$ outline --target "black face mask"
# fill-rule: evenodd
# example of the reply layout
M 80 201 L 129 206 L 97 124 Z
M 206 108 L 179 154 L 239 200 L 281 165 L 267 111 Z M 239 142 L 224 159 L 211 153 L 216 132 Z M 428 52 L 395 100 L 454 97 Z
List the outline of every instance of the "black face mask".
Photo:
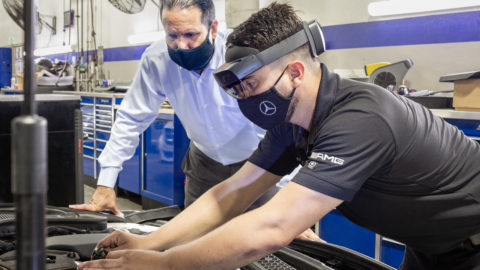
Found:
M 251 121 L 260 127 L 267 130 L 285 122 L 291 100 L 295 92 L 296 88 L 294 88 L 291 94 L 287 97 L 282 96 L 276 89 L 275 86 L 283 75 L 286 69 L 285 69 L 272 87 L 264 93 L 246 98 L 237 100 L 239 107 L 243 114 Z
M 180 66 L 188 70 L 201 70 L 207 66 L 213 55 L 214 51 L 214 45 L 210 42 L 208 34 L 204 42 L 199 46 L 195 48 L 191 49 L 172 49 L 167 45 L 170 58 L 176 63 Z

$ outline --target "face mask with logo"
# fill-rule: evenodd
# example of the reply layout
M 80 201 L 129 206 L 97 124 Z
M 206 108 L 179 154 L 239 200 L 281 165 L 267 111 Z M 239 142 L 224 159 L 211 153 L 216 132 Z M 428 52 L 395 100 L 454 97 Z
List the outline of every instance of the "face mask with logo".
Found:
M 204 42 L 199 46 L 195 48 L 191 49 L 172 49 L 167 45 L 170 58 L 176 63 L 180 66 L 188 70 L 201 70 L 207 66 L 213 55 L 214 51 L 214 45 L 209 41 L 209 32 Z
M 264 93 L 246 98 L 237 100 L 239 107 L 243 114 L 251 121 L 260 127 L 267 130 L 285 122 L 291 100 L 295 92 L 296 88 L 294 88 L 291 94 L 287 97 L 282 96 L 276 89 L 275 86 L 283 75 L 286 69 L 285 69 L 272 87 Z

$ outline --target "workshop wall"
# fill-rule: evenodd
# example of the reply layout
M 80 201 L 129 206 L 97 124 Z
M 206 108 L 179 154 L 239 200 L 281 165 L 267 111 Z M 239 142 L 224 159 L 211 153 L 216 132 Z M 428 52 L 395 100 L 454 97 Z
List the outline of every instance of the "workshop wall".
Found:
M 23 32 L 20 27 L 15 24 L 10 18 L 5 9 L 0 4 L 0 33 L 2 33 L 0 36 L 0 47 L 6 47 L 9 45 L 16 43 L 23 43 Z
M 377 1 L 365 0 L 323 0 L 319 1 L 301 0 L 281 0 L 277 2 L 287 2 L 293 5 L 304 20 L 317 19 L 324 27 L 328 51 L 321 57 L 322 62 L 326 63 L 330 69 L 355 70 L 363 68 L 365 64 L 380 62 L 396 62 L 408 58 L 412 59 L 414 64 L 405 77 L 405 82 L 409 87 L 420 90 L 424 89 L 433 90 L 452 90 L 453 84 L 447 83 L 439 83 L 439 77 L 448 74 L 476 70 L 480 70 L 480 8 L 459 9 L 452 12 L 435 12 L 403 16 L 394 16 L 376 18 L 370 17 L 367 11 L 368 4 Z M 266 0 L 261 0 L 260 7 L 266 6 L 274 1 Z
M 480 70 L 480 26 L 477 21 L 480 16 L 480 8 L 460 9 L 453 12 L 439 12 L 402 16 L 373 18 L 368 15 L 367 7 L 371 0 L 278 0 L 292 4 L 304 20 L 317 19 L 324 28 L 328 50 L 320 59 L 332 69 L 345 72 L 356 71 L 352 76 L 358 76 L 365 64 L 380 62 L 395 62 L 408 58 L 413 59 L 414 65 L 406 75 L 406 84 L 414 89 L 451 90 L 452 84 L 438 82 L 439 77 L 446 74 L 476 70 Z M 95 44 L 105 48 L 105 73 L 109 79 L 127 81 L 132 79 L 138 66 L 140 56 L 148 44 L 134 45 L 128 43 L 128 36 L 135 33 L 142 33 L 162 30 L 157 7 L 151 0 L 147 1 L 145 9 L 137 14 L 126 14 L 113 7 L 108 1 L 92 0 L 58 0 L 54 1 L 38 1 L 40 14 L 57 16 L 57 34 L 53 36 L 48 29 L 43 29 L 37 39 L 37 48 L 61 46 L 63 42 L 73 44 L 75 49 L 83 48 L 77 41 L 77 19 L 71 29 L 67 28 L 63 31 L 63 13 L 71 4 L 76 14 L 81 14 L 81 4 L 83 3 L 84 14 L 83 29 L 84 35 L 83 46 L 84 52 L 94 48 L 94 41 L 91 36 L 92 30 L 91 3 L 94 11 L 93 22 L 96 35 Z M 236 26 L 257 10 L 270 4 L 273 0 L 214 0 L 222 29 Z M 8 16 L 2 6 L 0 8 L 0 48 L 23 43 L 23 31 Z M 50 58 L 64 59 L 66 55 L 54 55 Z
M 51 31 L 46 27 L 41 27 L 36 40 L 36 48 L 42 48 L 51 45 L 59 46 L 62 45 L 63 39 L 63 1 L 39 1 L 38 10 L 42 17 L 47 23 L 51 24 L 52 20 L 51 16 L 56 16 L 57 24 L 56 30 L 57 32 L 54 36 Z M 23 44 L 24 36 L 23 29 L 11 19 L 2 4 L 0 7 L 0 34 L 0 47 L 4 47 Z M 76 43 L 76 37 L 72 34 L 73 39 L 72 43 Z
M 62 46 L 64 44 L 71 44 L 75 51 L 92 51 L 95 45 L 104 47 L 105 60 L 104 71 L 108 78 L 118 81 L 129 81 L 133 78 L 141 56 L 148 44 L 134 45 L 128 43 L 128 37 L 133 34 L 153 32 L 163 30 L 160 20 L 158 6 L 151 0 L 147 0 L 144 10 L 136 14 L 127 14 L 122 12 L 105 0 L 57 0 L 53 1 L 37 1 L 40 15 L 57 16 L 57 32 L 54 36 L 49 30 L 44 28 L 36 38 L 36 48 L 45 48 Z M 2 5 L 0 5 L 0 47 L 9 47 L 23 44 L 23 31 L 9 16 Z M 75 16 L 83 15 L 83 25 L 79 24 L 76 17 L 72 28 L 64 28 L 64 11 L 71 8 L 75 12 Z M 225 16 L 225 0 L 214 0 L 217 18 L 221 28 L 226 29 Z M 54 59 L 64 60 L 67 55 L 50 55 L 49 58 Z M 74 57 L 78 60 L 78 55 L 72 52 L 69 56 L 69 61 Z M 77 31 L 81 34 L 83 29 L 83 44 L 81 36 L 77 38 Z M 94 40 L 92 36 L 92 31 L 96 33 Z M 158 0 L 153 0 L 158 4 Z

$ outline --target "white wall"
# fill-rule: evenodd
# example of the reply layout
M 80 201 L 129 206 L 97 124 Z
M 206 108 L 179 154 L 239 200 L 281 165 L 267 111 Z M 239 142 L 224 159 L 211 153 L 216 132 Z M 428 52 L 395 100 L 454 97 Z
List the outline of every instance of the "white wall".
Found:
M 225 12 L 226 14 L 226 21 L 228 28 L 232 28 L 239 24 L 245 20 L 253 13 L 259 10 L 260 6 L 259 0 L 244 0 L 240 1 L 232 0 L 226 0 L 226 8 Z
M 39 13 L 43 15 L 48 15 L 57 16 L 57 34 L 53 36 L 48 29 L 44 27 L 36 39 L 36 47 L 41 48 L 46 46 L 49 44 L 56 44 L 61 45 L 63 41 L 63 33 L 62 29 L 63 21 L 63 0 L 51 0 L 47 1 L 40 1 L 38 8 Z M 0 6 L 0 34 L 0 47 L 7 47 L 10 45 L 19 44 L 23 44 L 24 36 L 23 29 L 12 20 L 4 8 L 3 3 Z M 50 18 L 44 17 L 47 22 L 52 23 Z
M 0 47 L 6 47 L 11 43 L 23 43 L 23 30 L 16 24 L 11 20 L 8 14 L 4 8 L 3 5 L 0 5 L 0 33 L 2 33 L 0 36 Z
M 328 65 L 330 69 L 362 69 L 367 64 L 378 62 L 394 62 L 409 58 L 413 59 L 414 65 L 406 75 L 406 82 L 410 87 L 418 89 L 447 90 L 452 88 L 451 84 L 438 82 L 440 76 L 447 74 L 475 70 L 480 70 L 480 42 L 465 42 L 459 43 L 395 46 L 367 48 L 329 50 L 320 59 Z M 128 36 L 135 33 L 156 31 L 162 28 L 159 21 L 158 8 L 149 0 L 141 13 L 131 15 L 123 13 L 115 8 L 106 0 L 93 0 L 95 14 L 94 18 L 97 46 L 102 45 L 106 48 L 133 46 L 127 43 Z M 367 12 L 367 6 L 372 0 L 282 0 L 278 2 L 287 2 L 294 6 L 300 16 L 305 20 L 317 19 L 323 26 L 327 26 L 401 18 L 401 16 L 384 18 L 379 19 L 370 17 Z M 272 0 L 215 0 L 217 17 L 223 26 L 227 21 L 230 28 L 237 25 L 258 9 L 270 4 Z M 39 0 L 39 13 L 51 15 L 57 14 L 57 35 L 52 36 L 48 30 L 44 29 L 37 39 L 37 48 L 60 46 L 64 41 L 68 42 L 68 30 L 63 34 L 63 20 L 64 2 L 67 10 L 70 0 Z M 0 47 L 8 46 L 13 38 L 15 44 L 22 43 L 23 37 L 23 31 L 13 22 L 0 4 Z M 139 60 L 128 61 L 108 62 L 105 65 L 106 72 L 111 78 L 124 81 L 133 78 Z M 93 48 L 92 38 L 87 34 L 91 32 L 91 20 L 86 18 L 90 10 L 89 6 L 90 0 L 72 0 L 72 9 L 76 10 L 78 1 L 83 2 L 85 18 L 84 23 L 84 50 Z M 76 31 L 77 23 L 75 19 L 75 27 L 71 29 L 71 44 L 77 44 Z M 476 9 L 463 9 L 467 11 Z

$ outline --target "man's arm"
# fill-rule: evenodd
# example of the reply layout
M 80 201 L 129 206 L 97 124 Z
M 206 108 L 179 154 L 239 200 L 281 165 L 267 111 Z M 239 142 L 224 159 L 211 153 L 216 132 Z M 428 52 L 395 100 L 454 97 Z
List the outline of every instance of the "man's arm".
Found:
M 124 162 L 132 157 L 139 142 L 139 136 L 154 120 L 157 114 L 161 104 L 165 100 L 165 96 L 156 89 L 156 78 L 151 74 L 150 61 L 144 53 L 139 69 L 132 84 L 116 114 L 115 122 L 112 128 L 110 137 L 104 149 L 98 159 L 101 166 L 101 170 L 98 179 L 96 190 L 88 204 L 70 205 L 69 207 L 80 210 L 95 211 L 110 210 L 116 215 L 123 215 L 116 206 L 114 187 L 119 173 Z
M 166 269 L 189 269 L 193 267 L 197 269 L 223 269 L 240 267 L 267 255 L 290 243 L 294 237 L 319 220 L 326 214 L 340 204 L 341 200 L 314 191 L 292 182 L 286 185 L 275 197 L 263 206 L 235 218 L 217 229 L 190 243 L 170 249 L 162 254 L 166 264 L 173 267 Z
M 268 172 L 257 166 L 248 162 L 243 166 L 232 176 L 226 180 L 218 184 L 205 193 L 191 205 L 170 221 L 148 236 L 134 244 L 129 240 L 125 240 L 123 235 L 119 234 L 114 234 L 101 241 L 96 245 L 99 247 L 119 247 L 116 249 L 131 248 L 135 248 L 164 250 L 185 243 L 189 242 L 206 234 L 236 216 L 242 213 L 262 194 L 269 188 L 277 183 L 281 177 Z

